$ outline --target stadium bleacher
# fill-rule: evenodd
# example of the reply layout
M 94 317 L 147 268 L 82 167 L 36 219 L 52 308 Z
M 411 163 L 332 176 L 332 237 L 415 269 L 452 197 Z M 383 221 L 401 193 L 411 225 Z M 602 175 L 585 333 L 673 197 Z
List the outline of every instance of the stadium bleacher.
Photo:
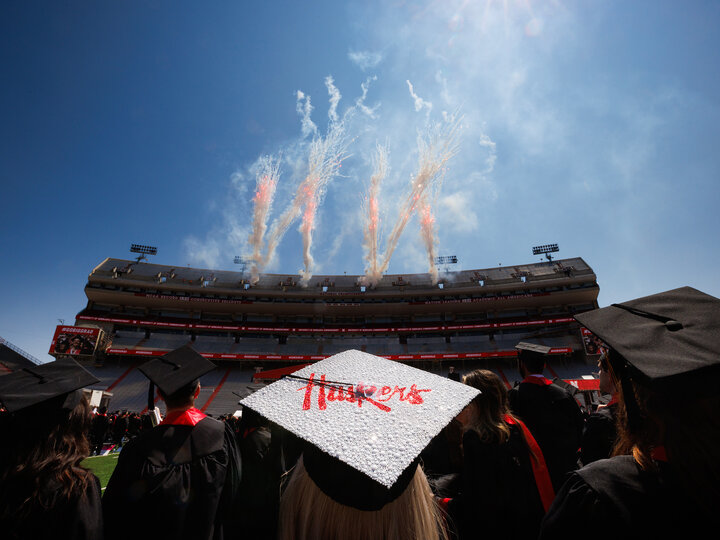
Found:
M 567 377 L 589 375 L 596 361 L 585 354 L 579 326 L 572 315 L 597 307 L 598 288 L 594 271 L 580 258 L 441 274 L 442 288 L 427 274 L 385 275 L 374 287 L 362 286 L 362 276 L 315 275 L 307 287 L 300 286 L 296 275 L 265 274 L 254 284 L 241 272 L 170 266 L 108 258 L 91 271 L 86 288 L 87 306 L 76 315 L 76 325 L 99 328 L 104 334 L 93 357 L 80 359 L 102 379 L 99 387 L 112 393 L 112 407 L 141 411 L 147 404 L 145 379 L 133 366 L 187 344 L 216 363 L 219 369 L 205 378 L 199 402 L 212 414 L 234 413 L 239 395 L 253 390 L 253 374 L 259 369 L 312 362 L 348 349 L 356 349 L 445 373 L 450 362 L 462 373 L 476 365 L 499 370 L 510 384 L 514 379 L 514 344 L 523 339 L 534 339 L 553 348 L 553 364 Z

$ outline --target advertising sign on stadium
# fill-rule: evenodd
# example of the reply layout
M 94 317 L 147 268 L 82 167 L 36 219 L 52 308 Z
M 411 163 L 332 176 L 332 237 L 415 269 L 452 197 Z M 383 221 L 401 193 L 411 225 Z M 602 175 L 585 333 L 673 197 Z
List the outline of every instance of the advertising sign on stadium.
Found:
M 425 360 L 432 359 L 436 360 L 449 359 L 481 358 L 514 357 L 518 354 L 516 349 L 486 352 L 450 353 L 435 353 L 392 355 L 377 355 L 390 360 Z M 204 357 L 210 359 L 262 360 L 305 361 L 311 362 L 324 359 L 332 355 L 292 355 L 233 353 L 235 354 L 221 353 L 199 353 Z M 106 354 L 119 355 L 162 356 L 171 351 L 165 350 L 145 350 L 111 347 L 106 350 Z M 571 354 L 574 350 L 570 347 L 558 347 L 550 349 L 549 354 Z
M 100 329 L 96 328 L 68 326 L 61 325 L 57 326 L 50 348 L 49 354 L 56 355 L 89 356 L 93 355 L 100 335 Z
M 608 347 L 596 336 L 584 327 L 580 329 L 583 343 L 585 350 L 586 355 L 597 355 L 601 354 L 602 350 Z

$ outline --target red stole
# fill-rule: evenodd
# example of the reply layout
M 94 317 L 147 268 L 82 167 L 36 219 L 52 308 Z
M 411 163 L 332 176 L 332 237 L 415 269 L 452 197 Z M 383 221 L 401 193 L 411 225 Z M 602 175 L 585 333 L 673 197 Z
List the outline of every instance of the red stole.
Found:
M 555 497 L 554 491 L 545 460 L 542 452 L 539 446 L 529 430 L 522 421 L 514 419 L 511 415 L 504 415 L 504 420 L 509 424 L 513 424 L 518 425 L 521 429 L 526 442 L 531 452 L 531 465 L 536 484 L 545 512 L 547 512 Z M 533 383 L 537 385 L 542 383 Z
M 613 393 L 610 401 L 606 404 L 602 404 L 597 407 L 597 409 L 600 409 L 608 407 L 617 403 L 618 403 L 618 393 Z
M 663 446 L 658 446 L 653 448 L 651 452 L 651 456 L 653 460 L 658 461 L 664 462 L 668 462 L 668 459 L 665 447 Z
M 194 407 L 181 412 L 174 412 L 167 415 L 159 425 L 175 425 L 194 426 L 207 416 L 198 409 Z
M 546 386 L 551 384 L 553 382 L 543 376 L 539 375 L 529 375 L 522 380 L 521 383 L 529 383 L 542 386 Z

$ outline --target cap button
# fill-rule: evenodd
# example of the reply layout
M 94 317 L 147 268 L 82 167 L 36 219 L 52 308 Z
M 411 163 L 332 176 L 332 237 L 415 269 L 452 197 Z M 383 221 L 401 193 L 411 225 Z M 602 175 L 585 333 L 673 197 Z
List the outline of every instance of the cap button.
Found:
M 683 325 L 679 322 L 675 320 L 669 320 L 665 322 L 665 324 L 666 328 L 670 331 L 675 331 L 679 330 L 683 328 Z

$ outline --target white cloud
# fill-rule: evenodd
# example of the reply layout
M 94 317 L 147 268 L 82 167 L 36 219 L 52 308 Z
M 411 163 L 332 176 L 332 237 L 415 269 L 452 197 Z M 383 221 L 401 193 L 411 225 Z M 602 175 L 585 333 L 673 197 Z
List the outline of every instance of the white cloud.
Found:
M 467 233 L 477 231 L 479 225 L 474 203 L 476 199 L 469 191 L 464 190 L 462 191 L 456 191 L 439 199 L 438 205 L 441 212 L 451 217 L 443 221 L 448 230 L 457 233 Z
M 184 244 L 185 249 L 189 262 L 193 266 L 212 269 L 221 267 L 221 254 L 223 251 L 220 245 L 221 240 L 210 238 L 202 240 L 194 236 L 191 236 L 185 239 Z
M 365 71 L 377 67 L 382 62 L 383 58 L 380 53 L 368 51 L 350 51 L 348 54 L 348 58 L 362 70 Z

